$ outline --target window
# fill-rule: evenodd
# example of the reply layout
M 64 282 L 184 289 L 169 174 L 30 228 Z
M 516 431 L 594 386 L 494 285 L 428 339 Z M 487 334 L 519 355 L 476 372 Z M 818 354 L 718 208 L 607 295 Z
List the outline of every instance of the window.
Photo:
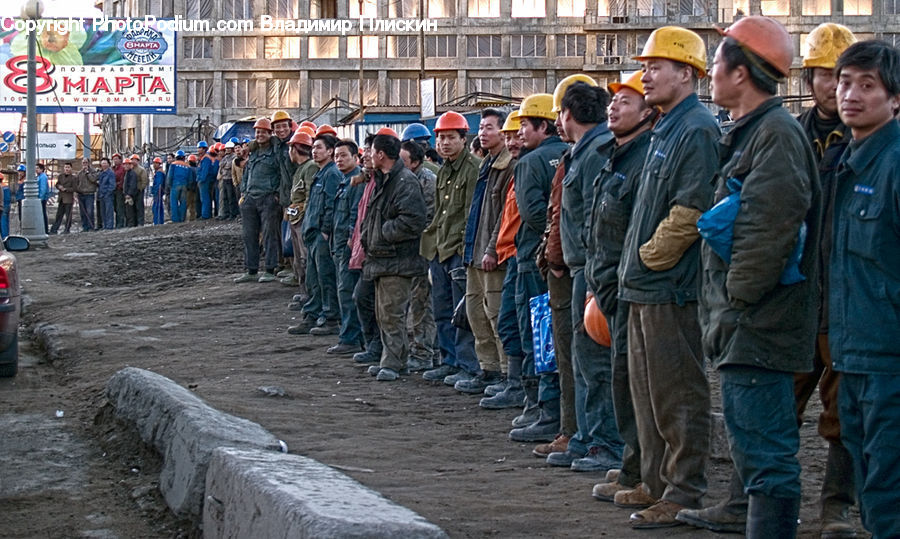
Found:
M 224 37 L 222 40 L 222 57 L 225 59 L 256 59 L 256 37 Z
M 512 17 L 519 17 L 526 18 L 531 17 L 535 18 L 540 17 L 545 17 L 546 13 L 545 8 L 545 0 L 512 0 Z
M 575 34 L 577 35 L 556 35 L 556 56 L 563 57 L 584 57 L 586 53 L 586 35 Z
M 585 0 L 558 0 L 557 5 L 557 17 L 583 17 L 585 13 Z
M 883 8 L 884 10 L 884 14 L 890 14 L 895 15 L 900 13 L 900 0 L 884 0 L 884 4 Z
M 411 58 L 418 57 L 418 36 L 406 36 L 398 35 L 396 36 L 388 36 L 388 49 L 387 51 L 388 57 L 397 58 Z
M 310 5 L 310 18 L 315 19 L 334 19 L 337 15 L 337 4 L 336 0 L 311 0 Z
M 176 128 L 172 127 L 163 128 L 159 127 L 155 127 L 153 130 L 153 137 L 152 144 L 159 148 L 167 148 L 173 146 L 177 140 L 177 133 Z
M 749 0 L 719 0 L 719 6 L 718 21 L 724 23 L 730 23 L 740 16 L 745 15 L 749 13 Z
M 883 40 L 888 43 L 895 47 L 900 47 L 900 34 L 887 34 L 887 33 L 883 35 Z
M 187 79 L 185 82 L 185 108 L 203 108 L 212 106 L 213 85 L 213 81 L 208 79 Z
M 390 79 L 390 90 L 389 105 L 410 106 L 418 105 L 418 91 L 419 87 L 417 79 L 404 78 Z
M 500 36 L 494 35 L 483 35 L 481 36 L 467 36 L 467 56 L 472 58 L 501 57 L 501 41 Z
M 642 54 L 644 47 L 650 36 L 650 32 L 639 32 L 636 36 L 635 45 L 635 49 L 630 52 L 629 56 L 637 56 Z M 598 52 L 600 50 L 598 46 Z
M 449 36 L 425 36 L 426 52 L 426 56 L 431 57 L 457 57 L 457 36 L 451 35 Z
M 363 58 L 378 58 L 378 36 L 363 36 L 362 40 L 363 54 Z M 348 36 L 347 41 L 347 58 L 360 58 L 360 36 Z
M 274 37 L 264 37 L 264 58 L 269 59 L 293 59 L 300 58 L 300 37 L 282 37 L 274 36 Z
M 362 2 L 362 17 L 367 18 L 377 18 L 377 4 L 375 0 L 348 0 L 350 11 L 350 18 L 356 19 L 360 18 L 360 1 Z
M 266 13 L 272 17 L 278 19 L 295 19 L 299 17 L 297 0 L 266 0 Z M 189 3 L 194 0 L 188 0 Z
M 627 40 L 625 34 L 597 34 L 597 54 L 600 59 L 600 63 L 619 63 L 616 61 L 604 61 L 603 58 L 619 57 L 628 55 L 626 46 Z
M 469 92 L 480 92 L 497 94 L 501 94 L 501 79 L 497 78 L 469 78 L 468 81 Z
M 149 0 L 148 5 L 147 13 L 154 15 L 158 18 L 170 18 L 174 16 L 174 0 Z
M 428 9 L 427 10 L 428 18 L 451 18 L 456 17 L 456 10 L 455 6 L 456 0 L 427 0 Z
M 844 0 L 844 15 L 859 16 L 872 15 L 872 0 Z
M 510 37 L 511 42 L 510 53 L 511 57 L 542 57 L 546 56 L 546 37 L 542 35 L 514 35 Z
M 446 77 L 435 77 L 435 100 L 437 104 L 443 104 L 457 97 L 457 78 L 454 76 L 450 76 Z
M 363 79 L 363 98 L 366 106 L 378 105 L 378 83 L 377 79 L 367 79 Z M 349 100 L 355 103 L 359 101 L 359 78 L 354 78 L 349 80 Z
M 705 0 L 679 0 L 679 12 L 681 15 L 692 16 L 705 16 L 707 13 L 707 5 Z
M 802 0 L 801 13 L 804 16 L 826 16 L 831 14 L 831 0 Z
M 655 17 L 664 16 L 666 13 L 666 4 L 665 0 L 637 0 L 637 15 L 641 17 Z
M 790 0 L 761 0 L 760 4 L 761 8 L 762 14 L 766 16 L 790 16 Z
M 256 84 L 256 80 L 246 79 L 227 79 L 224 81 L 225 85 L 225 108 L 258 108 L 255 88 Z
M 182 41 L 182 46 L 184 54 L 184 58 L 189 59 L 193 59 L 212 58 L 212 38 L 198 37 L 185 37 Z
M 510 79 L 511 87 L 511 96 L 523 98 L 536 93 L 545 93 L 546 81 L 544 77 L 515 77 Z
M 212 15 L 212 0 L 193 0 L 187 2 L 186 17 L 188 19 L 210 19 Z
M 299 79 L 268 79 L 266 82 L 266 106 L 269 108 L 276 108 L 280 109 L 291 108 L 297 108 L 300 106 L 299 89 Z
M 394 18 L 418 18 L 418 8 L 419 0 L 392 0 L 388 3 L 389 9 L 389 17 Z
M 336 79 L 309 79 L 310 99 L 310 106 L 315 109 L 319 108 L 325 104 L 334 97 L 340 97 L 339 92 L 340 80 Z
M 223 0 L 223 19 L 228 20 L 243 20 L 252 18 L 250 4 L 250 0 Z
M 309 46 L 308 57 L 312 59 L 331 58 L 338 58 L 339 54 L 339 48 L 338 36 L 311 36 L 309 39 Z
M 499 17 L 500 11 L 499 0 L 468 0 L 468 17 Z

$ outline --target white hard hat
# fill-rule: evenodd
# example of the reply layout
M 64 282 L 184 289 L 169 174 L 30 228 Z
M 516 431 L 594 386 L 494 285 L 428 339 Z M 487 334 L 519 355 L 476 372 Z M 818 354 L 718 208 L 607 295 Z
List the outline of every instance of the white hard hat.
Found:
M 226 149 L 229 148 L 234 148 L 235 146 L 234 142 L 230 141 L 227 141 L 224 146 Z

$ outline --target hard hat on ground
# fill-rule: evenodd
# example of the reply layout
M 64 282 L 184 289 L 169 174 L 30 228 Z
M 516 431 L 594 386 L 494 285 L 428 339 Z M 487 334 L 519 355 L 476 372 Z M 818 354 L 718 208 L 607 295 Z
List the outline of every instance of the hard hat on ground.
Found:
M 566 77 L 559 82 L 556 87 L 553 94 L 553 103 L 552 112 L 559 113 L 561 110 L 561 103 L 567 89 L 576 82 L 583 82 L 594 87 L 598 86 L 597 82 L 591 77 L 585 74 L 575 74 Z
M 391 128 L 387 127 L 382 127 L 374 134 L 379 135 L 385 135 L 390 136 L 396 138 L 400 138 L 396 131 Z
M 262 129 L 272 131 L 272 127 L 271 122 L 268 118 L 259 118 L 254 124 L 253 129 Z
M 793 58 L 793 45 L 790 35 L 783 25 L 771 18 L 762 16 L 750 16 L 742 18 L 724 30 L 716 28 L 721 35 L 732 38 L 744 49 L 748 50 L 774 67 L 782 77 L 788 76 Z M 778 74 L 771 73 L 763 65 L 756 65 L 760 70 L 774 80 L 780 80 Z
M 427 127 L 423 124 L 419 123 L 412 123 L 405 128 L 402 133 L 400 139 L 404 142 L 408 140 L 424 138 L 430 138 L 431 134 Z
M 526 97 L 522 102 L 519 109 L 519 118 L 533 117 L 546 119 L 551 121 L 555 121 L 557 117 L 557 113 L 553 111 L 553 106 L 554 100 L 552 95 L 545 93 L 537 93 Z
M 323 124 L 317 128 L 316 132 L 316 136 L 328 134 L 328 135 L 337 136 L 337 132 L 331 125 L 327 124 Z
M 467 132 L 469 131 L 469 124 L 462 114 L 452 111 L 448 111 L 441 115 L 436 122 L 434 129 L 435 133 L 446 130 L 463 130 Z
M 501 132 L 516 132 L 520 129 L 519 110 L 514 110 L 507 116 L 503 126 L 501 129 Z
M 600 309 L 595 298 L 592 294 L 587 299 L 585 303 L 584 318 L 585 331 L 596 343 L 607 347 L 611 347 L 611 339 L 608 324 L 606 318 Z
M 802 68 L 813 68 L 817 67 L 831 69 L 835 68 L 838 57 L 851 45 L 858 40 L 850 29 L 842 25 L 834 23 L 823 23 L 813 30 L 806 38 L 808 50 L 803 59 Z
M 687 64 L 697 69 L 701 78 L 705 76 L 707 59 L 706 52 L 706 47 L 701 37 L 694 32 L 681 27 L 671 26 L 667 26 L 656 29 L 652 32 L 645 45 L 641 54 L 634 57 L 635 60 L 644 61 L 655 58 L 666 59 Z
M 205 141 L 202 140 L 197 143 L 197 147 L 200 148 L 208 148 L 209 144 Z
M 609 84 L 608 87 L 610 94 L 615 94 L 621 90 L 624 87 L 630 88 L 643 96 L 644 92 L 643 84 L 641 81 L 642 72 L 639 70 L 632 73 L 624 82 L 614 82 Z
M 286 111 L 282 110 L 278 110 L 272 115 L 271 121 L 273 124 L 279 121 L 288 120 L 286 121 L 291 121 L 290 115 Z
M 312 147 L 313 142 L 312 137 L 307 133 L 298 129 L 293 135 L 289 141 L 289 145 L 294 145 L 298 144 Z

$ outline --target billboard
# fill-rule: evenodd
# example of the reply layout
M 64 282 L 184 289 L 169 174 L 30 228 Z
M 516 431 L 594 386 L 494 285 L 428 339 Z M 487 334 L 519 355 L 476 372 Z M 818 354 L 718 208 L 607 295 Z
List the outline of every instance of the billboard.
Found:
M 34 31 L 37 36 L 36 87 L 37 113 L 79 112 L 84 113 L 103 113 L 176 114 L 176 31 L 171 19 L 84 19 L 78 18 L 30 20 L 2 18 L 0 22 L 0 112 L 25 112 L 27 85 L 27 32 Z

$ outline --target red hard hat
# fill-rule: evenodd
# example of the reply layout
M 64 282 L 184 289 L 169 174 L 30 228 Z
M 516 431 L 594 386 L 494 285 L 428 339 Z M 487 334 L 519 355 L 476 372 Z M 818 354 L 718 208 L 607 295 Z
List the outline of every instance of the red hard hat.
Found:
M 130 159 L 135 162 L 139 162 L 140 161 L 140 157 L 136 154 L 132 154 L 134 155 L 130 156 Z
M 264 117 L 257 119 L 253 126 L 254 129 L 264 129 L 270 131 L 272 131 L 271 121 L 267 118 Z
M 152 162 L 155 163 L 161 164 L 162 163 L 162 159 L 159 157 L 155 157 Z
M 448 111 L 439 117 L 433 131 L 437 132 L 443 130 L 465 130 L 467 133 L 469 129 L 469 125 L 465 118 L 459 113 L 452 111 Z
M 724 30 L 716 29 L 723 36 L 730 37 L 751 51 L 770 64 L 783 76 L 788 76 L 793 59 L 793 46 L 791 37 L 783 25 L 771 18 L 762 16 L 748 16 L 742 18 Z M 773 80 L 778 78 L 772 75 Z
M 192 154 L 187 157 L 188 162 L 197 162 L 198 158 L 197 158 L 196 154 Z
M 590 296 L 585 302 L 584 321 L 585 330 L 592 340 L 603 346 L 610 347 L 611 343 L 611 339 L 608 324 L 606 318 L 600 309 L 594 296 Z
M 313 142 L 309 134 L 303 131 L 297 130 L 293 135 L 289 141 L 289 144 L 292 145 L 299 144 L 307 146 L 312 146 Z
M 307 120 L 300 123 L 300 127 L 309 127 L 315 134 L 315 132 L 317 128 L 316 124 L 312 122 Z
M 388 127 L 382 127 L 374 134 L 379 135 L 387 135 L 396 138 L 400 138 L 396 132 L 396 131 Z
M 328 124 L 324 124 L 319 126 L 316 132 L 316 136 L 327 134 L 334 136 L 337 136 L 337 132 L 333 127 Z

